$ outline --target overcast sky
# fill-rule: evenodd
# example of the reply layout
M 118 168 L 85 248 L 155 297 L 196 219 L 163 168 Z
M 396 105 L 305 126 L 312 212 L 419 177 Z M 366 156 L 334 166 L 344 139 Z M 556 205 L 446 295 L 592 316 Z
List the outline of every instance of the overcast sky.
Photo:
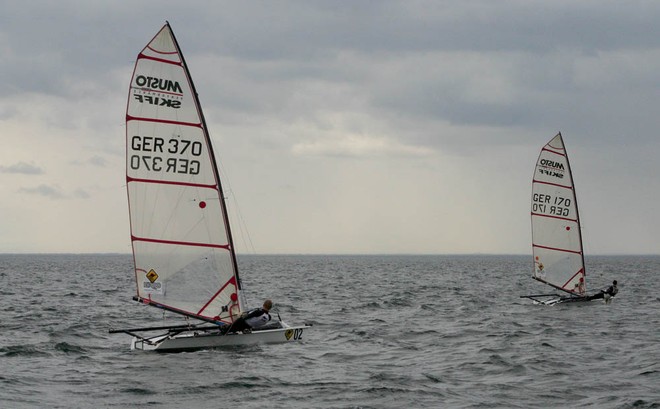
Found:
M 239 253 L 531 253 L 530 208 L 531 178 L 540 148 L 561 130 L 568 150 L 576 183 L 586 254 L 660 254 L 660 133 L 660 2 L 652 1 L 301 1 L 19 1 L 0 1 L 0 252 L 131 252 L 125 180 L 125 114 L 129 83 L 137 54 L 168 19 L 183 50 L 204 109 L 223 177 Z

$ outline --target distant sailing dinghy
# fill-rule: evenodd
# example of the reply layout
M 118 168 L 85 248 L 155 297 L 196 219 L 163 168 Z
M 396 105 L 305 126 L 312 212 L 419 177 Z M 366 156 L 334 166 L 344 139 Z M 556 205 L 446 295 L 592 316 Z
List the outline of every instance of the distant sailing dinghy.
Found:
M 127 187 L 137 292 L 136 301 L 182 315 L 188 319 L 189 324 L 183 325 L 113 330 L 112 334 L 122 332 L 133 336 L 132 348 L 140 350 L 177 351 L 260 343 L 281 343 L 301 340 L 307 325 L 291 326 L 279 321 L 265 329 L 256 329 L 251 332 L 223 334 L 220 328 L 233 323 L 245 311 L 229 221 L 214 153 L 196 91 L 183 56 L 169 24 L 168 22 L 138 55 L 129 91 L 126 119 L 127 153 Z
M 551 305 L 558 303 L 588 301 L 586 294 L 586 276 L 580 223 L 573 179 L 566 150 L 560 132 L 542 148 L 536 164 L 532 184 L 531 218 L 532 226 L 532 244 L 535 269 L 533 278 L 563 292 L 563 295 L 555 294 L 542 294 L 523 296 L 541 304 Z

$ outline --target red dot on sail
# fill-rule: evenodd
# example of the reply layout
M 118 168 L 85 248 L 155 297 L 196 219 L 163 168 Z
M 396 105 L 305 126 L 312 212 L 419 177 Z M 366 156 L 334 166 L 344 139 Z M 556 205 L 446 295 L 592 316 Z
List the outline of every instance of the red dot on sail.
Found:
M 570 226 L 566 226 L 566 230 L 569 231 L 570 230 Z
M 232 302 L 236 302 L 238 299 L 237 295 L 236 293 L 232 293 L 230 296 L 230 298 Z
M 206 206 L 206 202 L 204 201 L 200 201 L 199 206 L 200 208 L 204 209 Z

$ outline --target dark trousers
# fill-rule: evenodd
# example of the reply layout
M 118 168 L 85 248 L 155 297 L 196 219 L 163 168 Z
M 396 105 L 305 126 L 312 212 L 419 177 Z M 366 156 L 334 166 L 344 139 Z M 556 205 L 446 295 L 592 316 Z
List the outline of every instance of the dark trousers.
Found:
M 223 327 L 223 333 L 232 332 L 236 332 L 243 331 L 251 329 L 251 328 L 246 322 L 244 318 L 240 317 L 232 324 L 228 325 L 225 327 Z
M 602 291 L 589 297 L 589 300 L 599 299 L 603 299 L 605 294 L 606 293 Z

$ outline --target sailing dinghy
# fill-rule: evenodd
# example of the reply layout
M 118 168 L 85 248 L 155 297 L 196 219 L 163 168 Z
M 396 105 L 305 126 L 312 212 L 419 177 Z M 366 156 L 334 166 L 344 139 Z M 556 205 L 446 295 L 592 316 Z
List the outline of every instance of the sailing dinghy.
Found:
M 562 294 L 542 294 L 522 296 L 540 304 L 551 305 L 559 303 L 588 301 L 586 294 L 586 275 L 579 215 L 573 179 L 567 154 L 561 133 L 559 133 L 543 147 L 537 160 L 532 183 L 531 219 L 532 227 L 532 245 L 535 268 L 533 278 L 563 292 Z
M 167 22 L 156 35 L 138 55 L 129 91 L 126 119 L 127 155 L 127 185 L 132 243 L 137 291 L 135 301 L 185 316 L 187 324 L 181 325 L 111 330 L 112 334 L 122 332 L 133 336 L 132 350 L 182 351 L 236 345 L 301 341 L 306 325 L 290 326 L 281 321 L 269 326 L 240 333 L 220 331 L 222 327 L 229 326 L 244 313 L 244 304 L 229 220 L 218 170 L 207 127 L 189 70 L 170 26 Z

